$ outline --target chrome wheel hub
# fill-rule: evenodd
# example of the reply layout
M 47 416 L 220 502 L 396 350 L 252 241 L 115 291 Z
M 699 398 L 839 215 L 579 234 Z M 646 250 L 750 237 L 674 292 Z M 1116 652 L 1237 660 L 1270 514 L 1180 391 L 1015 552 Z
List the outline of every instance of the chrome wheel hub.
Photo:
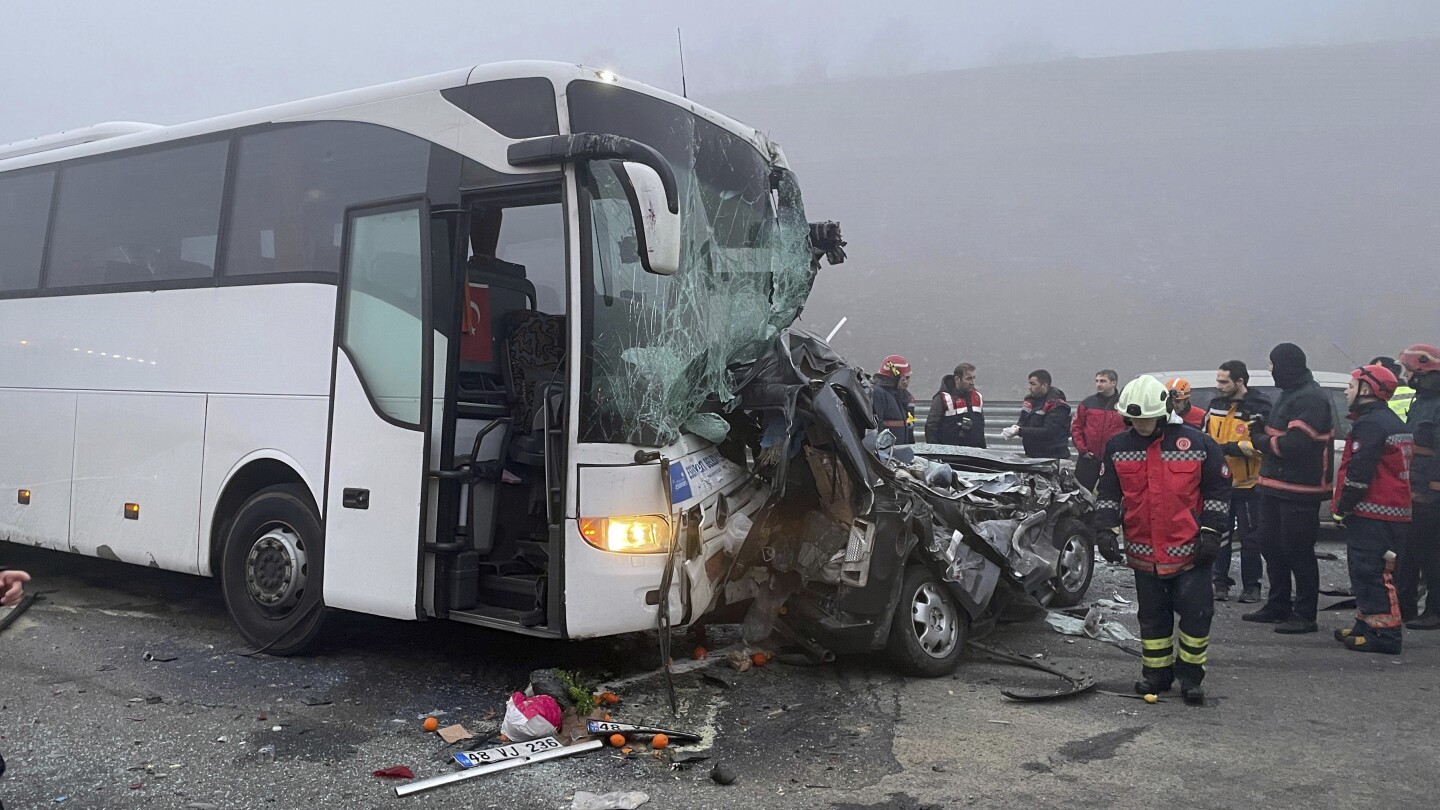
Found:
M 303 543 L 297 534 L 287 527 L 277 527 L 269 530 L 255 541 L 246 559 L 245 572 L 248 593 L 255 602 L 272 612 L 283 613 L 290 611 L 298 604 L 305 587 L 307 572 L 307 560 Z
M 957 644 L 959 632 L 958 618 L 947 604 L 937 585 L 928 581 L 915 591 L 912 603 L 912 622 L 920 647 L 929 655 L 935 658 L 943 658 L 950 654 Z

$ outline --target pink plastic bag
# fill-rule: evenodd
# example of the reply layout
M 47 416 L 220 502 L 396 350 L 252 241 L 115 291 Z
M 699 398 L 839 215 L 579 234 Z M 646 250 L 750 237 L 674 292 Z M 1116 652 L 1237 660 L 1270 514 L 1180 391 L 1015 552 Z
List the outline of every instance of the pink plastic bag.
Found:
M 560 706 L 552 697 L 545 695 L 526 697 L 522 692 L 515 692 L 508 701 L 505 719 L 502 724 L 501 731 L 510 740 L 518 742 L 527 741 L 553 735 L 558 731 L 562 722 L 562 712 Z

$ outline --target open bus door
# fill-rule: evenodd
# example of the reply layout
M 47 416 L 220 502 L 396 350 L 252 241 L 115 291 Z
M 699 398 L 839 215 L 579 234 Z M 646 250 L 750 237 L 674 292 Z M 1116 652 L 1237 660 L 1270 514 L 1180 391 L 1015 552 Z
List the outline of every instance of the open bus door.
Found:
M 429 440 L 433 417 L 434 339 L 431 325 L 430 218 L 426 201 L 417 198 L 348 209 L 344 225 L 344 262 L 338 299 L 325 514 L 326 547 L 324 601 L 327 606 L 404 619 L 418 618 Z

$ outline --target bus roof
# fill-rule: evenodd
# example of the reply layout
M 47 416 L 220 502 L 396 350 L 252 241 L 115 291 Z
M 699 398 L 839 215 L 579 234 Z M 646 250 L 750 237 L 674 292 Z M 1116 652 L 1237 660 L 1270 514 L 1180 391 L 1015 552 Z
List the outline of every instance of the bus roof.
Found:
M 569 82 L 576 80 L 604 81 L 678 105 L 746 139 L 768 156 L 780 157 L 778 150 L 769 140 L 750 127 L 666 91 L 601 70 L 580 65 L 550 61 L 509 61 L 482 65 L 295 101 L 169 126 L 121 122 L 112 122 L 0 145 L 0 172 L 256 125 L 305 118 L 312 120 L 324 113 L 427 92 L 508 78 L 537 77 L 550 79 L 559 96 Z

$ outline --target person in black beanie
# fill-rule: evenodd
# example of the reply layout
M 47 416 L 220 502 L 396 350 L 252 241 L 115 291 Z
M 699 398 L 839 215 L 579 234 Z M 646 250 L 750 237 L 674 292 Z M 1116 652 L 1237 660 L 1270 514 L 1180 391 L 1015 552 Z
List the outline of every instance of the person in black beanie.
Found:
M 1268 571 L 1271 595 L 1263 608 L 1243 616 L 1246 621 L 1276 624 L 1275 632 L 1289 634 L 1317 632 L 1319 574 L 1314 549 L 1318 536 L 1318 506 L 1330 497 L 1333 416 L 1329 400 L 1306 365 L 1306 353 L 1293 343 L 1280 343 L 1269 353 L 1273 378 L 1282 391 L 1267 419 L 1254 421 L 1249 428 L 1252 444 L 1262 455 L 1260 474 L 1260 546 Z

